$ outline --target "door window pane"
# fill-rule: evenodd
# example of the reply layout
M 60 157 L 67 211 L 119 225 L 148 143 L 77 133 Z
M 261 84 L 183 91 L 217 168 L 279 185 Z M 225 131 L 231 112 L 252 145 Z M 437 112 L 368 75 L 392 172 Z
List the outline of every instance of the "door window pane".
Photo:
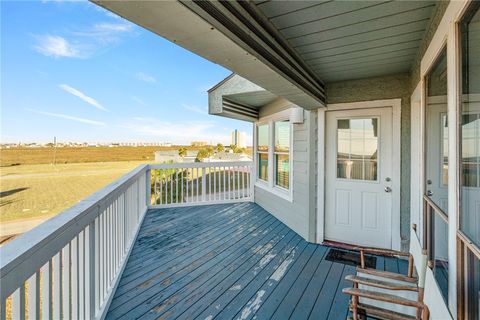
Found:
M 341 119 L 337 120 L 337 178 L 363 180 L 377 180 L 377 167 L 378 161 L 377 157 L 378 147 L 378 124 L 379 122 L 377 118 L 367 118 L 365 119 Z
M 446 49 L 444 49 L 433 65 L 426 77 L 427 84 L 426 115 L 426 132 L 425 155 L 426 159 L 425 164 L 425 184 L 427 196 L 447 214 L 448 208 L 448 128 L 447 105 L 447 58 Z
M 289 161 L 289 155 L 287 154 L 275 154 L 275 160 L 276 178 L 275 176 L 276 185 L 286 189 L 290 188 L 289 187 L 289 174 L 290 170 Z
M 268 154 L 264 153 L 258 153 L 258 178 L 265 181 L 268 181 Z
M 462 90 L 461 143 L 461 159 L 460 168 L 462 185 L 461 190 L 461 207 L 460 228 L 469 238 L 473 242 L 480 247 L 480 3 L 474 1 L 472 5 L 467 12 L 461 24 L 462 58 Z
M 269 139 L 269 130 L 268 125 L 260 125 L 259 127 L 258 125 L 257 136 L 257 150 L 266 152 L 268 151 Z
M 443 186 L 447 186 L 448 188 L 448 127 L 447 116 L 448 115 L 444 114 L 442 115 L 441 124 L 442 136 L 443 140 L 442 149 L 442 169 L 441 167 L 442 173 L 442 180 Z

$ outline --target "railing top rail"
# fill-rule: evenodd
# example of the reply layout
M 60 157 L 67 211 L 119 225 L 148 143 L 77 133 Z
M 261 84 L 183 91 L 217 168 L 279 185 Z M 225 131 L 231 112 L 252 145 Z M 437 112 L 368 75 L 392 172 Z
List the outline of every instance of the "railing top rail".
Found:
M 433 202 L 433 200 L 426 195 L 423 195 L 423 198 L 427 203 L 430 206 L 434 209 L 435 213 L 447 223 L 448 223 L 448 216 L 438 205 Z
M 183 163 L 179 163 L 157 164 L 150 164 L 149 167 L 151 169 L 173 169 L 194 168 L 204 168 L 217 167 L 240 166 L 250 166 L 254 163 L 251 161 L 226 161 L 224 162 L 220 161 L 215 162 L 203 162 Z
M 139 166 L 130 172 L 68 209 L 38 226 L 14 240 L 0 248 L 0 278 L 4 278 L 7 274 L 33 255 L 38 251 L 42 250 L 42 255 L 47 261 L 51 256 L 47 253 L 56 252 L 75 236 L 71 229 L 79 230 L 83 230 L 89 223 L 95 219 L 105 200 L 121 192 L 126 188 L 148 169 L 148 164 Z M 38 261 L 39 264 L 43 264 L 43 261 Z

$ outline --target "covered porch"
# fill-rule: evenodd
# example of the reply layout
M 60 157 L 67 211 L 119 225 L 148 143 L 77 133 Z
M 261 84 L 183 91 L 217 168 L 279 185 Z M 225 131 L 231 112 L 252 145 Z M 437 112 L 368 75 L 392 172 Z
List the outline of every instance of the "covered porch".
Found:
M 271 318 L 294 319 L 345 319 L 348 314 L 348 296 L 342 293 L 342 289 L 351 285 L 344 277 L 355 272 L 355 266 L 329 261 L 326 257 L 332 248 L 307 242 L 277 219 L 255 203 L 246 203 L 207 205 L 188 207 L 153 209 L 148 211 L 107 313 L 107 319 L 235 319 L 267 319 Z M 376 257 L 376 267 L 382 270 L 406 272 L 407 261 L 387 257 Z

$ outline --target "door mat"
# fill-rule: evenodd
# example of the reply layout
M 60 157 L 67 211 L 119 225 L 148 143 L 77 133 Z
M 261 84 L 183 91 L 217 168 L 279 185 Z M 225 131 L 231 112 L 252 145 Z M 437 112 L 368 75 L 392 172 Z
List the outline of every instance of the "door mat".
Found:
M 360 253 L 350 251 L 346 251 L 335 249 L 330 249 L 325 259 L 329 261 L 340 263 L 353 266 L 360 266 L 361 260 Z M 365 255 L 365 266 L 368 268 L 376 268 L 376 260 L 377 258 L 373 256 Z

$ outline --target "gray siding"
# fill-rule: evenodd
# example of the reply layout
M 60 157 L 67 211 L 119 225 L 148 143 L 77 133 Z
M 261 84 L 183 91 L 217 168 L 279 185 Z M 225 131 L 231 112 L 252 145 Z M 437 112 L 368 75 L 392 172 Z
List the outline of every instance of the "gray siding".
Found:
M 292 164 L 293 175 L 291 185 L 293 189 L 292 201 L 287 200 L 259 187 L 255 187 L 255 202 L 268 211 L 309 242 L 315 242 L 316 228 L 316 177 L 317 173 L 316 169 L 317 131 L 317 111 L 304 111 L 304 124 L 293 124 L 293 141 Z M 260 112 L 261 117 L 284 110 L 292 106 L 292 104 L 284 99 L 278 99 L 272 103 L 263 107 Z

